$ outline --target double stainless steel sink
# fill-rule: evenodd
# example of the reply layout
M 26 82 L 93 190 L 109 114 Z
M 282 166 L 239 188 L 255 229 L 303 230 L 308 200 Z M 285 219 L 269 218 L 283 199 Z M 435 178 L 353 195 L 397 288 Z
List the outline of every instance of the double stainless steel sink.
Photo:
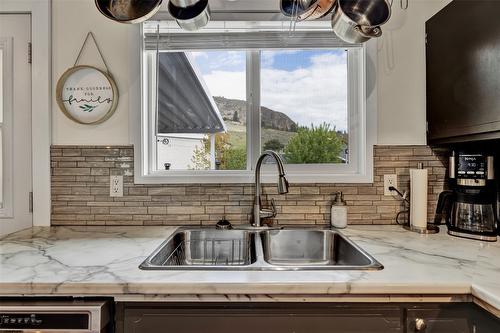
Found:
M 238 230 L 228 230 L 181 228 L 172 235 L 155 250 L 139 267 L 145 270 L 291 270 L 378 270 L 384 267 L 370 255 L 338 231 L 327 229 L 277 229 L 260 231 Z

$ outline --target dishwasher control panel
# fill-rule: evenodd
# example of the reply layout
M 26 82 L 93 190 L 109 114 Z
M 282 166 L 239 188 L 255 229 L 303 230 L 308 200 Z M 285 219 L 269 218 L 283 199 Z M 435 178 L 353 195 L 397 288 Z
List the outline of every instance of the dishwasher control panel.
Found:
M 28 325 L 34 328 L 39 326 L 43 323 L 41 319 L 37 318 L 36 314 L 0 314 L 0 328 L 14 328 L 18 326 L 23 326 L 23 327 Z
M 35 332 L 39 333 L 60 331 L 61 332 L 98 333 L 108 332 L 112 325 L 112 320 L 110 308 L 111 304 L 110 300 L 98 300 L 76 299 L 67 298 L 63 299 L 57 299 L 27 298 L 0 298 L 0 332 Z
M 4 313 L 0 312 L 0 330 L 11 329 L 69 329 L 86 330 L 89 326 L 89 314 L 81 313 Z

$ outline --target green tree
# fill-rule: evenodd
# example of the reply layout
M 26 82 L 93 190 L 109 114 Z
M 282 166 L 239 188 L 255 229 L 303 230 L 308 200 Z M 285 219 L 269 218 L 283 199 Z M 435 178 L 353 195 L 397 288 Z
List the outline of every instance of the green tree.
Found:
M 223 158 L 221 161 L 220 169 L 225 170 L 242 170 L 246 169 L 246 150 L 243 148 L 235 148 L 231 147 L 224 151 Z
M 239 170 L 246 169 L 246 152 L 244 148 L 236 148 L 231 145 L 229 141 L 229 133 L 219 133 L 215 135 L 215 157 L 219 164 L 219 170 Z M 210 139 L 207 135 L 201 147 L 197 147 L 194 152 L 193 156 L 191 160 L 194 166 L 190 166 L 190 169 L 199 170 L 206 170 L 210 169 Z
M 287 162 L 292 164 L 321 163 L 340 163 L 342 162 L 339 156 L 342 150 L 343 145 L 342 138 L 338 136 L 334 127 L 332 130 L 329 124 L 324 123 L 318 126 L 311 125 L 311 128 L 302 127 L 298 128 L 296 135 L 290 139 L 285 149 L 285 157 Z
M 209 144 L 210 146 L 210 141 L 206 138 L 204 139 L 203 140 L 203 144 L 201 147 L 197 146 L 194 151 L 192 156 L 191 161 L 194 164 L 187 167 L 192 170 L 209 170 L 210 168 L 210 149 Z
M 348 133 L 345 131 L 337 131 L 337 136 L 339 136 L 344 144 L 347 146 L 348 144 Z
M 277 139 L 271 139 L 266 142 L 265 143 L 263 147 L 264 150 L 270 150 L 274 151 L 279 152 L 284 148 L 284 144 L 283 144 Z

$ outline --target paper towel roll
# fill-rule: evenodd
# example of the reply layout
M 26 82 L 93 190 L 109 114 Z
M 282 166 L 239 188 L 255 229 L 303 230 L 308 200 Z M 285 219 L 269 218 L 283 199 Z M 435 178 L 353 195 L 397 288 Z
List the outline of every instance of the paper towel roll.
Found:
M 410 169 L 410 225 L 416 228 L 420 228 L 424 229 L 427 228 L 427 224 L 428 182 L 428 169 Z

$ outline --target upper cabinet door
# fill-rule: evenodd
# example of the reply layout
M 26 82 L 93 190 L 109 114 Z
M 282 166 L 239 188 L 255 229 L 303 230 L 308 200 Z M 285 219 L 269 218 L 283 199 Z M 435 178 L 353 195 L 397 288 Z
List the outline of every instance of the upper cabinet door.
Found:
M 500 10 L 500 1 L 454 1 L 426 22 L 427 102 L 428 139 L 429 144 L 500 138 L 500 23 L 498 23 L 498 14 Z

